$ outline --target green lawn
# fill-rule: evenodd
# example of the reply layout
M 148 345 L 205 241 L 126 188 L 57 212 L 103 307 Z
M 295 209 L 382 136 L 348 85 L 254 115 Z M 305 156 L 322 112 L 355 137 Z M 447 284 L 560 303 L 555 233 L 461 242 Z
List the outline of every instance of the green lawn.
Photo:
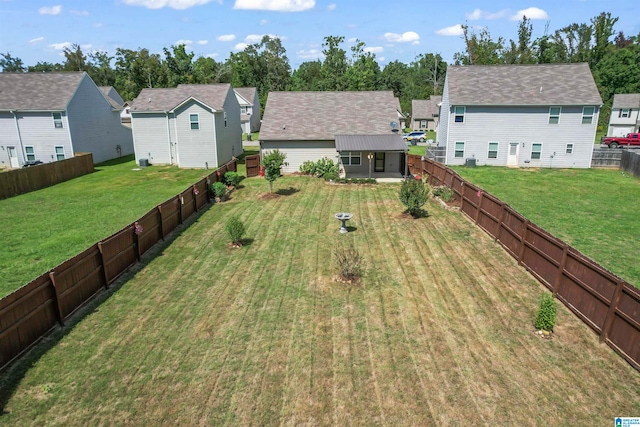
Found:
M 212 171 L 182 169 L 166 166 L 153 166 L 137 170 L 132 156 L 96 166 L 96 172 L 44 189 L 0 201 L 0 229 L 4 230 L 0 250 L 0 297 L 13 291 L 43 273 L 135 220 L 156 205 L 175 195 Z
M 515 169 L 495 167 L 483 167 L 473 168 L 455 167 L 460 175 L 504 201 L 538 225 L 565 241 L 637 287 L 640 287 L 640 264 L 637 259 L 640 252 L 640 224 L 638 220 L 640 195 L 640 180 L 621 171 L 597 169 L 573 169 L 569 170 L 547 169 Z
M 242 426 L 303 425 L 429 426 L 450 425 L 610 425 L 615 416 L 640 414 L 640 374 L 608 347 L 598 343 L 596 334 L 561 305 L 558 324 L 551 341 L 536 336 L 532 325 L 540 293 L 548 292 L 494 242 L 459 212 L 444 210 L 432 200 L 427 206 L 430 216 L 415 220 L 401 215 L 402 208 L 397 198 L 398 185 L 380 184 L 376 186 L 330 185 L 309 177 L 285 177 L 274 183 L 283 195 L 265 199 L 269 183 L 259 178 L 246 179 L 230 201 L 212 206 L 171 243 L 157 250 L 158 256 L 128 276 L 98 308 L 88 306 L 85 319 L 60 331 L 0 379 L 0 423 L 8 425 L 219 425 Z M 340 242 L 353 242 L 364 258 L 365 272 L 359 285 L 337 283 L 332 262 L 332 248 Z M 227 219 L 237 214 L 247 227 L 246 245 L 238 249 L 229 247 L 224 229 Z M 351 232 L 341 236 L 334 212 L 352 211 Z

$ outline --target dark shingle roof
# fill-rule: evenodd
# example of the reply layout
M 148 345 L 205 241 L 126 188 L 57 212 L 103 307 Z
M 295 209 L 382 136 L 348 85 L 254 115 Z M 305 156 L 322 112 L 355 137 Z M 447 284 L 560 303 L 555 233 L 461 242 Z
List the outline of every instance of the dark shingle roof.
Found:
M 628 108 L 640 108 L 640 94 L 615 94 L 613 100 L 612 109 Z
M 432 118 L 438 115 L 439 109 L 438 104 L 442 102 L 442 97 L 434 95 L 435 96 L 431 96 L 429 100 L 412 100 L 412 116 L 413 120 L 418 119 Z
M 447 73 L 450 105 L 601 105 L 602 101 L 587 63 L 567 64 L 506 65 L 448 66 Z
M 241 88 L 234 88 L 235 93 L 236 92 L 250 104 L 248 105 L 253 105 L 253 101 L 254 101 L 257 90 L 255 87 L 243 87 Z
M 0 110 L 6 110 L 64 111 L 66 108 L 86 73 L 82 72 L 59 73 L 0 73 Z
M 102 92 L 102 93 L 113 108 L 117 109 L 121 109 L 124 103 L 122 99 L 115 89 L 111 86 L 101 86 L 97 88 Z
M 133 100 L 130 108 L 131 112 L 156 112 L 161 111 L 165 112 L 170 111 L 188 99 L 193 98 L 216 110 L 223 110 L 224 103 L 228 92 L 231 86 L 228 84 L 210 84 L 208 85 L 179 85 L 175 88 L 161 88 L 155 89 L 147 88 L 142 90 L 136 99 Z
M 345 151 L 408 151 L 408 148 L 401 135 L 397 133 L 390 133 L 382 135 L 335 135 L 336 146 L 336 150 L 340 152 Z
M 260 140 L 333 140 L 336 134 L 389 134 L 391 130 L 390 123 L 398 120 L 397 102 L 391 91 L 363 91 L 359 92 L 269 92 L 261 127 Z

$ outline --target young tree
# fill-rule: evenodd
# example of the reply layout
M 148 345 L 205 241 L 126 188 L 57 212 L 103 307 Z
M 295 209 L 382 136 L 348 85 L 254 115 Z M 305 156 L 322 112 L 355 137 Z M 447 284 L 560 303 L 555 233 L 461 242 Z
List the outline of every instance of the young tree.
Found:
M 492 38 L 489 32 L 486 28 L 481 29 L 479 33 L 475 33 L 468 25 L 462 25 L 464 39 L 466 48 L 465 52 L 459 52 L 453 55 L 456 65 L 490 65 L 503 63 L 502 53 L 504 46 L 504 39 L 500 36 L 495 42 Z
M 269 181 L 270 187 L 270 192 L 273 193 L 273 183 L 280 175 L 282 166 L 286 166 L 289 164 L 285 161 L 286 157 L 286 153 L 281 152 L 277 149 L 270 152 L 263 152 L 261 164 L 264 168 L 265 178 Z
M 7 53 L 1 54 L 0 55 L 3 58 L 0 58 L 0 67 L 2 70 L 2 72 L 24 72 L 25 68 L 21 59 L 16 57 L 12 57 L 8 51 Z
M 422 206 L 427 202 L 429 194 L 429 187 L 420 179 L 409 178 L 403 182 L 399 193 L 399 199 L 406 206 L 406 211 L 414 217 L 419 217 L 422 211 Z

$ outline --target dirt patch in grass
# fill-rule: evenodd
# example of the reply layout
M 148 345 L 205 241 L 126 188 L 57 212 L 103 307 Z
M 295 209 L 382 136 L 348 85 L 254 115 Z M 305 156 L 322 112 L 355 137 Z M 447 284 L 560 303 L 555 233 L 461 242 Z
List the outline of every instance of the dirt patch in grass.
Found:
M 259 195 L 259 199 L 264 200 L 271 200 L 276 199 L 281 197 L 281 195 L 277 193 L 264 193 Z

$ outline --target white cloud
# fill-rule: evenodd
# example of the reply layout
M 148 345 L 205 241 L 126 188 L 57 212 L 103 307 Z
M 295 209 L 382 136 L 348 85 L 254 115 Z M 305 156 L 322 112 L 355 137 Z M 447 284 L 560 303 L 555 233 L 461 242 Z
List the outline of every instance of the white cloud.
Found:
M 197 41 L 197 44 L 200 45 L 205 45 L 209 43 L 209 41 L 207 40 L 201 40 Z
M 72 43 L 70 42 L 64 42 L 60 43 L 54 43 L 49 45 L 49 47 L 53 48 L 55 50 L 62 50 L 66 48 L 70 48 L 72 45 Z
M 482 9 L 475 9 L 473 12 L 465 14 L 466 18 L 470 21 L 483 19 L 488 20 L 498 19 L 507 16 L 508 10 L 506 9 L 494 13 L 481 10 Z
M 223 0 L 122 0 L 125 4 L 133 6 L 141 6 L 145 7 L 149 9 L 159 9 L 167 7 L 179 10 L 187 9 L 196 6 L 204 5 L 211 2 L 211 1 L 215 1 L 221 4 Z
M 327 8 L 330 12 L 331 11 L 335 10 L 337 6 L 335 3 L 332 3 L 327 6 Z
M 377 57 L 378 62 L 383 62 L 385 61 L 385 57 L 380 56 L 382 57 Z
M 242 43 L 237 43 L 234 47 L 234 49 L 240 51 L 245 49 L 248 45 L 249 44 L 245 43 L 241 42 Z
M 209 53 L 211 54 L 207 54 L 206 57 L 214 59 L 215 58 L 219 56 L 219 54 L 217 53 Z
M 456 25 L 443 28 L 435 31 L 436 34 L 446 36 L 460 36 L 464 34 L 461 24 L 456 24 Z
M 81 47 L 80 48 L 84 51 L 86 51 L 92 48 L 92 44 L 83 44 L 79 46 Z
M 193 43 L 193 41 L 191 40 L 179 39 L 181 40 L 177 40 L 174 44 L 175 46 L 182 45 L 188 46 L 189 45 Z
M 388 32 L 384 34 L 385 39 L 390 42 L 415 42 L 420 40 L 420 35 L 415 32 L 409 31 L 401 34 Z
M 39 37 L 29 40 L 30 45 L 31 44 L 39 42 L 44 40 L 46 38 L 42 37 Z
M 349 43 L 355 43 L 358 39 L 355 37 L 351 37 L 353 38 L 350 38 L 346 41 Z
M 368 52 L 376 54 L 379 54 L 383 52 L 384 50 L 384 48 L 380 46 L 376 46 L 374 47 L 366 47 L 364 48 L 364 52 Z
M 260 22 L 260 25 L 264 25 L 268 24 L 268 20 L 264 19 L 263 18 Z
M 90 13 L 88 11 L 84 10 L 70 10 L 69 13 L 76 15 L 83 16 L 88 16 Z
M 317 49 L 310 49 L 308 50 L 300 50 L 296 52 L 296 56 L 300 59 L 305 60 L 314 60 L 323 58 L 324 56 L 321 50 Z
M 530 7 L 526 9 L 520 10 L 514 15 L 509 19 L 516 21 L 523 19 L 523 16 L 525 16 L 529 19 L 534 20 L 545 20 L 550 18 L 546 11 L 535 7 Z
M 235 40 L 236 36 L 233 34 L 225 34 L 227 35 L 222 35 L 217 37 L 216 39 L 219 41 L 221 41 L 226 42 Z
M 104 26 L 104 24 L 102 23 L 95 23 L 93 26 L 96 28 L 100 28 Z
M 48 7 L 42 7 L 38 9 L 39 14 L 46 15 L 56 15 L 60 14 L 62 10 L 62 6 L 60 5 L 54 5 L 56 6 Z
M 253 44 L 260 43 L 262 40 L 264 36 L 268 36 L 273 39 L 278 39 L 283 40 L 287 39 L 285 37 L 281 37 L 273 34 L 264 34 L 260 35 L 256 34 L 250 34 L 245 37 L 244 42 L 248 44 Z
M 298 12 L 308 10 L 315 7 L 315 0 L 236 0 L 233 9 L 258 10 L 264 10 L 286 12 Z

